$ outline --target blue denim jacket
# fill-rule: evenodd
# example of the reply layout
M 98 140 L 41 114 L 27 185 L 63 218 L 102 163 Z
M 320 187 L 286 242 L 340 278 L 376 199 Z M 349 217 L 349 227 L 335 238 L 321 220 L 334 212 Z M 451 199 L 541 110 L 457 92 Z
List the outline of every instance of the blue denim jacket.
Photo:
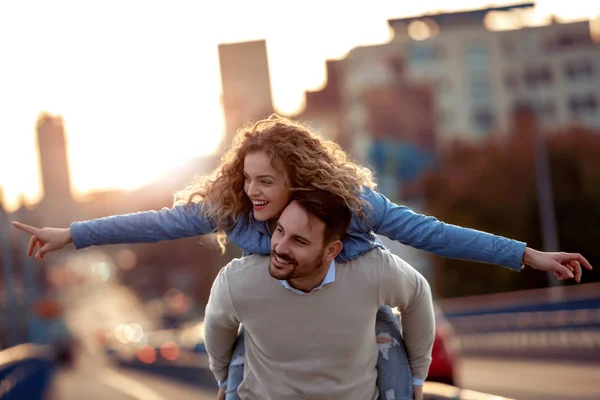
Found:
M 442 256 L 500 265 L 516 271 L 521 269 L 525 243 L 475 230 L 444 223 L 433 217 L 417 214 L 407 207 L 394 204 L 383 195 L 375 191 L 367 190 L 363 196 L 372 206 L 372 210 L 366 210 L 367 218 L 353 217 L 347 236 L 343 241 L 343 249 L 335 261 L 344 262 L 353 259 L 376 247 L 385 247 L 375 234 L 380 234 L 406 245 Z M 71 223 L 71 233 L 74 245 L 78 249 L 96 245 L 132 243 L 150 243 L 212 233 L 215 229 L 214 224 L 201 216 L 199 204 L 177 205 L 170 209 L 165 208 L 160 211 L 148 211 Z M 242 249 L 245 254 L 270 254 L 270 232 L 267 222 L 254 219 L 251 213 L 240 219 L 234 228 L 228 234 L 228 239 Z

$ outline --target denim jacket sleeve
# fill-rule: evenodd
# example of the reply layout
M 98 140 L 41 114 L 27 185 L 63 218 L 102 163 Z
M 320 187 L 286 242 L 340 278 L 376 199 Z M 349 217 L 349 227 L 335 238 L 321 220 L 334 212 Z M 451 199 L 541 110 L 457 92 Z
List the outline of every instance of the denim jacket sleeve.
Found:
M 166 207 L 159 211 L 148 211 L 114 216 L 79 222 L 71 223 L 71 234 L 74 245 L 78 249 L 96 245 L 135 243 L 152 243 L 164 240 L 168 240 L 205 234 L 213 232 L 215 228 L 214 224 L 202 217 L 200 211 L 200 205 L 194 202 L 189 205 L 177 205 L 170 209 Z
M 409 246 L 445 257 L 500 265 L 516 271 L 522 269 L 522 258 L 526 244 L 518 241 L 472 229 L 460 227 L 442 222 L 433 217 L 415 213 L 410 208 L 392 203 L 383 195 L 375 191 L 367 190 L 364 197 L 372 206 L 372 210 L 367 210 L 369 226 L 375 233 L 380 234 Z

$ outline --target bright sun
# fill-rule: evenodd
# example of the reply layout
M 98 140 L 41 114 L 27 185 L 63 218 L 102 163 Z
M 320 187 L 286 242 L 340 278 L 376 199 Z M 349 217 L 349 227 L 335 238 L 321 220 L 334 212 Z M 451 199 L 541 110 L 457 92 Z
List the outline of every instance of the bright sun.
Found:
M 2 110 L 2 135 L 7 134 L 9 146 L 0 147 L 0 184 L 13 208 L 20 192 L 24 192 L 30 201 L 36 201 L 40 194 L 34 124 L 39 113 L 43 111 L 63 117 L 67 135 L 72 184 L 76 195 L 95 189 L 135 188 L 151 182 L 164 173 L 191 158 L 214 152 L 221 140 L 223 129 L 222 110 L 219 102 L 220 84 L 217 49 L 214 42 L 202 39 L 207 35 L 193 29 L 198 25 L 190 16 L 171 21 L 168 27 L 156 27 L 162 12 L 160 7 L 137 8 L 130 5 L 122 8 L 123 14 L 115 16 L 111 8 L 78 7 L 75 2 L 61 7 L 39 3 L 38 13 L 32 14 L 27 7 L 14 6 L 0 17 L 0 36 L 5 37 L 4 30 L 19 41 L 2 41 L 0 49 L 16 62 L 3 65 L 0 84 L 5 95 L 0 96 L 0 106 Z M 133 14 L 140 18 L 131 24 Z M 72 19 L 73 13 L 78 13 L 79 19 Z

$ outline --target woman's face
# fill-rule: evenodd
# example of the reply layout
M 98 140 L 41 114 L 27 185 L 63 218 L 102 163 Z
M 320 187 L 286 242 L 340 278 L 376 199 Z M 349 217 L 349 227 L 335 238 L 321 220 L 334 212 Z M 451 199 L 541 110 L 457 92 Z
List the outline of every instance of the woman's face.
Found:
M 271 162 L 269 155 L 263 151 L 255 151 L 247 154 L 244 160 L 244 174 L 245 178 L 244 191 L 252 202 L 254 216 L 257 220 L 264 221 L 278 218 L 290 201 L 291 193 L 289 189 L 286 185 L 287 177 L 285 171 L 274 168 Z

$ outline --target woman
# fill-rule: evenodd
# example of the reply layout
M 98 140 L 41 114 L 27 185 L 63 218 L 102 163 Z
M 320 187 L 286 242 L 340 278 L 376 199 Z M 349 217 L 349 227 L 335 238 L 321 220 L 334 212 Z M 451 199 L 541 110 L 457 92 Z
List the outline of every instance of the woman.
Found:
M 232 147 L 222 158 L 219 166 L 211 177 L 200 179 L 178 194 L 173 208 L 104 218 L 74 223 L 67 229 L 47 228 L 40 229 L 17 223 L 13 224 L 32 235 L 28 251 L 30 257 L 38 246 L 36 257 L 41 258 L 48 252 L 57 250 L 72 242 L 78 249 L 94 245 L 126 243 L 148 243 L 216 232 L 222 249 L 228 239 L 242 248 L 245 254 L 270 254 L 270 236 L 275 222 L 287 204 L 293 191 L 314 188 L 325 189 L 343 197 L 355 213 L 342 251 L 336 260 L 341 263 L 355 258 L 376 247 L 384 247 L 375 234 L 381 234 L 407 245 L 443 256 L 502 265 L 517 272 L 526 264 L 543 271 L 554 271 L 558 279 L 574 278 L 579 281 L 581 274 L 580 262 L 592 269 L 580 254 L 554 253 L 542 253 L 526 247 L 524 243 L 474 230 L 443 223 L 432 217 L 416 214 L 406 207 L 393 204 L 384 196 L 376 192 L 371 171 L 349 161 L 339 146 L 316 135 L 302 125 L 287 118 L 273 116 L 240 130 L 234 140 Z M 378 360 L 379 371 L 394 365 L 406 365 L 405 355 L 398 351 L 398 359 Z M 388 331 L 378 331 L 379 337 L 400 337 L 397 326 L 392 322 L 385 324 Z M 397 386 L 397 380 L 393 379 L 389 382 L 379 381 L 380 393 L 385 393 L 386 389 Z M 391 310 L 382 309 L 379 314 L 390 314 Z M 378 321 L 391 319 L 378 316 Z

